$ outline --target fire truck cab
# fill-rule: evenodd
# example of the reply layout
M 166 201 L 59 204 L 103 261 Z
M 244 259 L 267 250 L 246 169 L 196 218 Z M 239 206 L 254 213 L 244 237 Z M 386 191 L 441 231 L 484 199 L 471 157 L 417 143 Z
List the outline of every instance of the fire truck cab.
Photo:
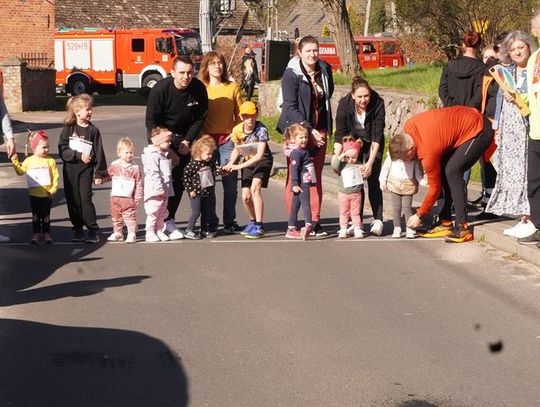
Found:
M 59 30 L 55 35 L 55 64 L 57 89 L 76 95 L 106 88 L 125 89 L 134 89 L 151 88 L 158 81 L 170 74 L 173 59 L 179 55 L 190 57 L 198 69 L 202 56 L 202 49 L 199 34 L 192 29 L 120 29 L 116 30 L 87 29 L 83 30 Z

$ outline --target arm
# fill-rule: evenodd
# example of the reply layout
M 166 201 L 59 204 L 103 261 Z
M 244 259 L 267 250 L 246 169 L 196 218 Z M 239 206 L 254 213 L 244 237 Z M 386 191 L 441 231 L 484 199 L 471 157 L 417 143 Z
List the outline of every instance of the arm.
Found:
M 134 172 L 135 185 L 134 198 L 135 204 L 138 205 L 143 199 L 143 180 L 140 171 L 139 167 L 137 166 Z
M 54 159 L 50 158 L 48 161 L 48 165 L 51 173 L 52 183 L 50 188 L 48 192 L 49 192 L 50 195 L 54 195 L 58 190 L 59 180 L 59 174 L 58 169 L 56 163 Z
M 338 107 L 336 113 L 336 126 L 334 146 L 334 154 L 337 155 L 341 153 L 342 147 L 342 138 L 350 133 L 348 117 L 348 102 L 349 96 L 346 96 L 339 101 Z
M 185 135 L 187 143 L 191 144 L 199 135 L 201 131 L 204 122 L 207 116 L 208 112 L 208 96 L 206 88 L 199 80 L 196 89 L 194 96 L 198 103 L 193 122 Z
M 163 177 L 161 175 L 159 163 L 160 159 L 160 155 L 157 153 L 148 153 L 148 156 L 145 158 L 144 163 L 145 164 L 144 171 L 153 190 L 153 196 L 161 196 L 165 194 L 165 189 Z
M 389 155 L 390 154 L 388 154 L 382 166 L 381 171 L 379 177 L 379 181 L 382 188 L 383 184 L 385 187 L 388 178 L 391 166 L 391 159 Z
M 421 161 L 428 180 L 428 190 L 420 207 L 417 211 L 417 214 L 421 217 L 427 215 L 439 197 L 442 186 L 441 187 L 440 156 L 432 156 Z
M 248 160 L 238 165 L 233 165 L 233 170 L 238 170 L 255 165 L 257 162 L 261 161 L 264 155 L 266 148 L 266 142 L 262 141 L 261 140 L 258 144 L 257 148 L 257 152 L 255 156 L 253 156 Z M 237 152 L 237 148 L 232 153 Z M 233 154 L 232 156 L 231 154 L 231 160 L 229 161 L 232 161 Z
M 423 184 L 424 176 L 424 172 L 419 160 L 414 160 L 414 175 L 419 184 L 421 185 Z
M 76 163 L 81 161 L 81 153 L 74 150 L 69 147 L 69 138 L 73 132 L 73 128 L 70 126 L 66 126 L 62 131 L 59 137 L 59 142 L 58 146 L 59 154 L 61 158 L 64 162 Z
M 449 98 L 448 83 L 447 72 L 447 68 L 448 64 L 445 66 L 441 75 L 439 87 L 439 96 L 443 103 L 443 106 L 449 106 L 449 102 L 450 102 Z
M 148 98 L 146 110 L 145 122 L 147 130 L 147 138 L 148 144 L 151 144 L 151 130 L 160 125 L 160 123 L 164 123 L 161 97 L 161 93 L 165 91 L 165 87 L 160 93 L 161 88 L 160 86 L 156 86 L 152 88 L 152 89 Z
M 340 175 L 342 169 L 342 165 L 341 156 L 334 155 L 332 158 L 331 163 L 331 168 L 336 174 Z
M 300 187 L 301 179 L 301 173 L 300 175 L 302 161 L 302 157 L 301 150 L 296 149 L 292 151 L 290 156 L 291 162 L 291 183 L 293 187 Z
M 4 100 L 0 94 L 0 108 L 1 128 L 7 139 L 7 153 L 9 159 L 16 153 L 16 147 L 14 141 L 14 136 L 10 118 Z
M 16 155 L 15 153 L 11 158 L 13 167 L 16 173 L 16 174 L 20 176 L 25 174 L 27 169 L 27 165 L 25 163 L 26 159 L 23 163 L 19 162 L 17 153 Z
M 93 125 L 94 138 L 93 142 L 93 146 L 95 157 L 94 156 L 95 164 L 95 173 L 94 177 L 97 179 L 105 178 L 108 176 L 106 159 L 103 147 L 102 138 L 99 129 Z
M 197 170 L 194 165 L 193 166 L 190 162 L 184 169 L 184 178 L 183 176 L 184 187 L 187 193 L 191 196 L 191 193 L 195 192 L 197 186 L 195 181 L 194 180 L 197 175 L 198 178 Z
M 231 153 L 231 155 L 228 162 L 223 168 L 224 171 L 234 171 L 242 168 L 244 168 L 239 166 L 241 165 L 235 165 L 235 163 L 238 159 L 240 155 L 239 150 L 235 147 Z
M 294 123 L 303 123 L 311 134 L 312 129 L 311 126 L 307 119 L 302 112 L 300 112 L 298 101 L 299 95 L 299 87 L 297 75 L 290 69 L 286 69 L 283 75 L 282 80 L 281 87 L 283 99 L 282 110 L 283 114 L 285 114 L 286 119 L 285 127 L 286 127 Z
M 240 105 L 243 103 L 240 86 L 236 85 L 233 92 L 234 114 L 234 124 L 236 125 L 240 123 L 242 121 L 240 117 Z

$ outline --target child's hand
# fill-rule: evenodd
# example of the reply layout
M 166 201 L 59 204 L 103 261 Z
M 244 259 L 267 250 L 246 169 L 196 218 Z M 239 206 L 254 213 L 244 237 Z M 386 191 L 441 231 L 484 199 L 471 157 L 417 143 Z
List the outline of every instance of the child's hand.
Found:
M 91 156 L 85 154 L 81 154 L 81 162 L 82 160 L 85 164 L 89 164 L 90 163 L 92 159 Z
M 196 197 L 196 193 L 197 192 L 193 191 L 189 193 L 190 198 L 194 198 Z
M 230 162 L 225 165 L 226 166 L 221 167 L 221 171 L 224 173 L 230 173 L 232 170 L 233 165 Z
M 18 162 L 18 153 L 17 155 L 16 153 L 11 156 L 11 161 L 14 162 Z
M 175 152 L 171 149 L 169 152 L 169 154 L 171 161 L 172 167 L 176 167 L 179 163 L 180 159 L 177 153 Z
M 292 188 L 292 192 L 296 194 L 301 193 L 302 191 L 301 187 L 299 186 L 295 186 Z
M 190 151 L 189 143 L 185 140 L 181 142 L 178 149 L 178 153 L 182 155 L 187 155 L 191 152 Z
M 102 178 L 94 178 L 94 181 L 95 185 L 101 185 L 103 182 Z

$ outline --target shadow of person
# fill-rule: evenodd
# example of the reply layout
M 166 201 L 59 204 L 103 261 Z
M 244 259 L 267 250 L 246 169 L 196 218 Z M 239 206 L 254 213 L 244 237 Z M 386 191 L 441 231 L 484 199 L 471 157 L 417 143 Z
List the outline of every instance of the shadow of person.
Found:
M 187 406 L 189 401 L 187 377 L 182 367 L 181 358 L 162 341 L 141 333 L 127 330 L 60 326 L 20 320 L 0 319 L 0 351 L 2 355 L 0 362 L 0 406 L 19 406 L 90 407 L 102 406 L 113 407 L 165 407 L 169 406 L 180 407 Z
M 5 292 L 0 298 L 0 307 L 39 302 L 49 301 L 67 297 L 80 297 L 93 295 L 102 292 L 107 288 L 125 286 L 123 285 L 137 284 L 150 277 L 150 276 L 141 275 L 99 280 L 86 280 L 70 282 L 20 291 L 12 292 Z

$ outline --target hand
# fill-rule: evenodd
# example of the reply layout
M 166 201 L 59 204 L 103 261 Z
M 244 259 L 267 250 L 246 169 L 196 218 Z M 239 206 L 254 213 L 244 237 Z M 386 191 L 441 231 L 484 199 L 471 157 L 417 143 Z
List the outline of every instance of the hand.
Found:
M 172 166 L 175 167 L 179 164 L 180 159 L 177 153 L 170 149 L 169 154 L 169 158 L 170 156 Z
M 16 154 L 14 154 L 10 157 L 12 162 L 18 162 L 18 154 L 14 153 Z M 9 158 L 9 153 L 8 156 Z
M 85 154 L 81 154 L 81 161 L 83 161 L 83 163 L 88 164 L 90 163 L 92 159 L 91 156 Z
M 196 192 L 193 191 L 189 193 L 190 198 L 195 198 L 196 196 Z
M 292 188 L 292 192 L 296 194 L 298 194 L 302 192 L 302 190 L 300 186 L 295 186 Z
M 311 133 L 314 138 L 315 145 L 318 147 L 321 147 L 325 145 L 326 143 L 325 136 L 318 131 L 319 130 L 313 129 Z
M 417 214 L 413 214 L 407 221 L 407 222 L 406 226 L 413 229 L 417 228 L 422 225 L 422 221 L 421 220 Z
M 364 164 L 363 168 L 362 169 L 362 174 L 363 178 L 367 178 L 371 175 L 372 171 L 372 164 Z
M 229 141 L 231 138 L 233 134 L 234 133 L 230 133 L 225 139 L 227 141 Z
M 141 201 L 139 200 L 134 200 L 135 206 L 139 206 L 139 205 Z
M 94 178 L 94 181 L 95 185 L 101 185 L 103 182 L 102 178 Z
M 515 93 L 512 93 L 504 91 L 504 97 L 506 100 L 506 101 L 511 103 L 515 102 Z
M 381 191 L 385 191 L 387 190 L 386 183 L 387 182 L 380 182 L 380 187 Z
M 13 138 L 8 138 L 6 143 L 7 151 L 7 155 L 10 160 L 15 153 L 16 155 L 16 148 L 15 143 Z
M 185 140 L 181 142 L 178 149 L 178 153 L 182 155 L 188 155 L 190 152 L 190 148 L 189 143 Z

